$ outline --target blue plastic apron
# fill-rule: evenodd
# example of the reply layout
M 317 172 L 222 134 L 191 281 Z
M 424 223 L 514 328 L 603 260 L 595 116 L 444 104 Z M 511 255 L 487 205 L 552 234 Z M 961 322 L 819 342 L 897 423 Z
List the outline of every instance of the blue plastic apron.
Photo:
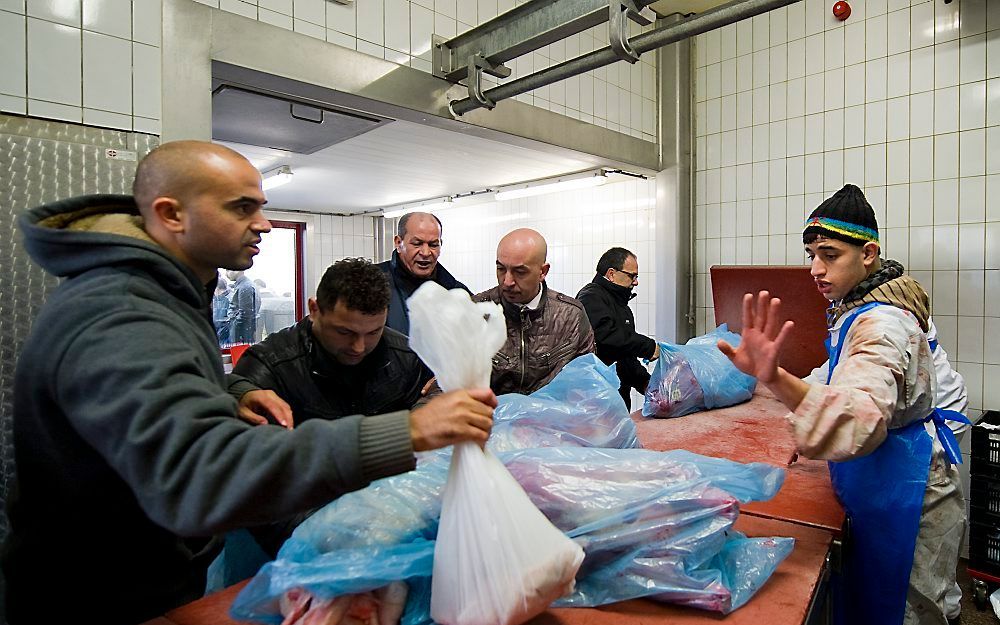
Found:
M 833 487 L 849 518 L 850 537 L 845 546 L 845 556 L 837 591 L 840 595 L 835 616 L 836 623 L 855 625 L 893 625 L 902 623 L 908 587 L 932 452 L 933 442 L 924 427 L 924 422 L 932 420 L 949 460 L 956 464 L 962 462 L 958 444 L 945 419 L 969 422 L 961 413 L 936 408 L 929 417 L 901 428 L 889 429 L 885 440 L 872 454 L 848 461 L 829 463 Z M 826 344 L 829 360 L 828 384 L 837 365 L 849 329 L 857 316 L 882 303 L 874 302 L 850 311 L 841 326 L 836 347 L 827 338 Z

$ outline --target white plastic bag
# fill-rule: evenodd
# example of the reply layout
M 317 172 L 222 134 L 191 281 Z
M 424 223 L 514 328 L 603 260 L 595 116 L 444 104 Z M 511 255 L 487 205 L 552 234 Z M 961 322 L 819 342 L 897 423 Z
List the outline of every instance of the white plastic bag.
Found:
M 544 611 L 553 600 L 573 590 L 575 575 L 583 559 L 583 550 L 550 523 L 531 501 L 499 460 L 472 443 L 456 444 L 445 489 L 434 557 L 430 616 L 440 625 L 517 625 Z M 502 345 L 507 334 L 502 309 L 493 303 L 473 303 L 463 290 L 447 291 L 435 283 L 427 281 L 409 300 L 411 346 L 436 375 L 443 391 L 489 386 L 493 355 Z

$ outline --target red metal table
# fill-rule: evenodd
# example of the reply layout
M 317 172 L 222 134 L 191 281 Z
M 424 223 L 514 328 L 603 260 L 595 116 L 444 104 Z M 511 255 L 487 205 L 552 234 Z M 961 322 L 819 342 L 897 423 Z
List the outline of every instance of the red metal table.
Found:
M 657 450 L 684 449 L 707 456 L 726 458 L 744 463 L 761 462 L 784 467 L 796 447 L 783 417 L 789 411 L 766 389 L 759 386 L 751 401 L 739 405 L 702 412 L 671 419 L 644 418 L 638 411 L 632 415 L 637 425 L 639 439 L 645 448 Z M 779 492 L 771 501 L 751 503 L 740 507 L 743 514 L 775 519 L 826 530 L 836 538 L 840 537 L 845 517 L 843 509 L 833 492 L 827 462 L 801 458 L 787 469 L 785 482 Z
M 794 550 L 778 568 L 771 578 L 745 606 L 728 615 L 724 615 L 644 600 L 631 600 L 597 608 L 552 608 L 531 621 L 528 625 L 641 625 L 702 625 L 722 621 L 730 625 L 801 625 L 806 621 L 817 587 L 823 578 L 832 538 L 829 532 L 773 519 L 749 515 L 739 517 L 734 527 L 750 536 L 790 536 L 796 539 Z M 228 616 L 229 607 L 244 582 L 171 611 L 164 617 L 150 621 L 146 625 L 234 625 L 238 623 Z

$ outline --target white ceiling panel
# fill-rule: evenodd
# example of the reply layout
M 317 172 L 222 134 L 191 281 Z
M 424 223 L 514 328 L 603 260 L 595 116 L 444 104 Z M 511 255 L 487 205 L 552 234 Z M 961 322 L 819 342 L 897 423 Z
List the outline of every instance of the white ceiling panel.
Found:
M 239 144 L 225 144 L 245 155 L 262 173 L 286 164 L 292 168 L 294 177 L 288 184 L 268 191 L 269 208 L 302 210 L 323 213 L 354 213 L 373 210 L 391 205 L 472 191 L 586 169 L 604 164 L 596 157 L 560 149 L 536 150 L 399 120 L 308 155 Z

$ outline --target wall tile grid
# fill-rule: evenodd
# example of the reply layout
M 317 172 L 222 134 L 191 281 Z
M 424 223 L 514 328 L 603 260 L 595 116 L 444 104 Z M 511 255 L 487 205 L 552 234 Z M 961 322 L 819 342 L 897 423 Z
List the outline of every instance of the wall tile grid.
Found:
M 0 0 L 0 58 L 7 60 L 0 69 L 0 110 L 9 112 L 158 134 L 160 110 L 160 26 L 161 0 Z M 194 0 L 205 4 L 427 72 L 431 71 L 430 35 L 454 36 L 515 6 L 515 0 L 358 0 L 346 6 L 327 0 Z M 523 102 L 653 142 L 656 131 L 655 55 L 646 53 L 637 64 L 618 63 L 516 97 Z M 513 61 L 511 79 L 607 45 L 607 28 L 596 27 Z
M 5 59 L 0 71 L 0 111 L 154 134 L 160 132 L 160 0 L 0 0 L 0 58 Z
M 334 262 L 349 257 L 360 257 L 375 261 L 375 241 L 372 217 L 359 215 L 352 216 L 312 215 L 307 226 L 306 257 L 306 294 L 313 296 L 325 270 Z
M 637 254 L 641 275 L 636 297 L 631 303 L 638 331 L 652 336 L 655 324 L 653 312 L 656 279 L 653 258 L 655 234 L 654 206 L 655 200 L 655 181 L 619 181 L 596 189 L 562 192 L 502 202 L 494 202 L 435 211 L 444 225 L 441 263 L 475 293 L 496 287 L 495 250 L 500 238 L 515 228 L 528 227 L 538 230 L 548 243 L 548 262 L 552 265 L 546 281 L 551 288 L 573 297 L 594 276 L 597 259 L 610 247 L 623 246 Z
M 957 0 L 951 3 L 913 0 L 853 0 L 853 15 L 844 23 L 833 18 L 827 0 L 805 1 L 699 36 L 695 43 L 696 211 L 696 298 L 699 332 L 714 324 L 708 268 L 716 264 L 804 264 L 800 233 L 805 218 L 817 204 L 848 181 L 863 187 L 879 218 L 884 256 L 900 260 L 932 295 L 934 317 L 944 347 L 967 382 L 973 410 L 1000 409 L 1000 263 L 1000 3 L 983 0 Z

